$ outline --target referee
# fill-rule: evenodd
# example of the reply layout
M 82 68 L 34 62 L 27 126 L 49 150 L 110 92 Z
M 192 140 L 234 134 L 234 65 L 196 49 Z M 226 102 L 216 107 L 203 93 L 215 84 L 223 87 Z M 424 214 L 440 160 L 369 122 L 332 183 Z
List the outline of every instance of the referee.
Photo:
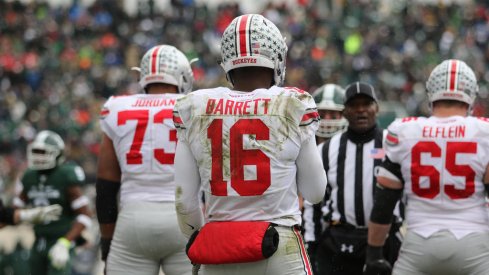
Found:
M 314 205 L 312 214 L 305 214 L 305 239 L 308 244 L 309 252 L 315 255 L 317 273 L 321 275 L 326 274 L 330 275 L 361 274 L 365 260 L 365 253 L 367 238 L 367 225 L 373 204 L 373 196 L 375 183 L 374 168 L 379 165 L 384 157 L 384 152 L 382 148 L 383 130 L 377 126 L 376 121 L 378 106 L 377 98 L 373 87 L 366 83 L 356 82 L 347 86 L 344 102 L 345 107 L 343 114 L 350 124 L 346 132 L 337 134 L 327 141 L 319 145 L 318 149 L 322 152 L 323 163 L 328 179 L 328 184 L 324 201 L 320 204 Z M 393 231 L 384 248 L 386 258 L 393 262 L 396 258 L 400 243 L 395 234 L 399 226 L 394 221 Z

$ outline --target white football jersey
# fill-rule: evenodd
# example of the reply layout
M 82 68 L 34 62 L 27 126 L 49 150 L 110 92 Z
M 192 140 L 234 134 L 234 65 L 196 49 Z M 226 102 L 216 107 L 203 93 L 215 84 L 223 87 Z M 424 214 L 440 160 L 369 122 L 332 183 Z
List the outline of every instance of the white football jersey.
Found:
M 102 109 L 100 122 L 103 132 L 109 136 L 113 142 L 122 174 L 120 196 L 121 205 L 129 201 L 174 201 L 175 197 L 174 192 L 175 187 L 174 178 L 174 158 L 177 141 L 177 134 L 172 119 L 174 106 L 177 100 L 182 94 L 138 94 L 127 96 L 114 96 L 109 98 Z
M 485 118 L 453 116 L 446 118 L 428 117 L 412 117 L 395 120 L 388 128 L 388 133 L 385 141 L 386 155 L 393 162 L 399 164 L 404 182 L 404 193 L 407 197 L 406 219 L 408 224 L 408 228 L 425 237 L 444 229 L 449 230 L 460 238 L 472 232 L 489 230 L 484 188 L 482 180 L 489 161 L 489 121 Z
M 286 88 L 274 86 L 269 89 L 258 89 L 249 93 L 234 91 L 223 87 L 196 91 L 179 100 L 175 109 L 174 121 L 178 131 L 179 140 L 186 140 L 198 165 L 202 189 L 205 195 L 205 217 L 208 221 L 241 220 L 260 220 L 271 221 L 284 225 L 301 224 L 301 214 L 298 203 L 296 171 L 296 160 L 302 144 L 315 136 L 319 118 L 314 100 L 309 94 L 296 88 Z

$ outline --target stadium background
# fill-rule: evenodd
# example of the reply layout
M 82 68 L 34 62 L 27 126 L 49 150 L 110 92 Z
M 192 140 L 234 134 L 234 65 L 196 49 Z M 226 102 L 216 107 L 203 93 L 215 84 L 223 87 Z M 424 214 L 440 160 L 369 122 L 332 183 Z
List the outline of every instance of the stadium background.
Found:
M 97 116 L 101 106 L 110 95 L 138 93 L 137 75 L 128 69 L 139 64 L 140 56 L 153 45 L 163 43 L 175 45 L 190 58 L 200 58 L 193 66 L 195 77 L 195 89 L 227 84 L 223 71 L 218 64 L 220 36 L 227 25 L 237 15 L 250 12 L 262 14 L 274 22 L 285 34 L 289 48 L 287 64 L 286 85 L 299 87 L 310 92 L 324 83 L 330 82 L 344 85 L 357 80 L 369 82 L 378 90 L 383 114 L 379 121 L 384 126 L 396 116 L 428 114 L 428 106 L 425 102 L 424 83 L 431 69 L 443 59 L 456 58 L 466 61 L 474 70 L 480 83 L 480 94 L 474 108 L 474 115 L 488 116 L 489 58 L 489 2 L 485 0 L 281 0 L 268 1 L 180 0 L 143 0 L 95 1 L 91 0 L 13 1 L 0 0 L 0 187 L 2 199 L 9 203 L 15 191 L 15 184 L 25 168 L 25 147 L 38 130 L 49 129 L 56 131 L 63 137 L 67 145 L 66 153 L 69 159 L 81 165 L 87 174 L 87 192 L 93 196 L 93 190 L 100 133 Z M 7 228 L 0 230 L 1 249 L 9 253 L 15 248 L 17 238 L 24 237 L 23 246 L 30 246 L 29 228 L 22 225 L 19 229 Z M 96 235 L 88 233 L 88 237 L 96 241 Z

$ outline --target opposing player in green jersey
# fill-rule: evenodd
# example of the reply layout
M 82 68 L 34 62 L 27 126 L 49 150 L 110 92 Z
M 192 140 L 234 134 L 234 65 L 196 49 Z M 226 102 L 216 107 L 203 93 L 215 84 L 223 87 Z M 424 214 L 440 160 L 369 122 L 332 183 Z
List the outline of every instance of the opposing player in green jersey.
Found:
M 59 135 L 51 131 L 46 130 L 38 133 L 33 142 L 29 144 L 27 152 L 28 168 L 21 179 L 22 189 L 16 204 L 23 204 L 37 207 L 58 204 L 62 206 L 63 210 L 59 220 L 35 225 L 34 227 L 35 241 L 31 250 L 31 256 L 30 263 L 33 274 L 44 275 L 70 274 L 71 266 L 70 258 L 73 252 L 74 242 L 85 228 L 91 225 L 91 213 L 88 206 L 90 201 L 83 195 L 81 187 L 85 179 L 85 174 L 81 167 L 64 162 L 64 143 Z

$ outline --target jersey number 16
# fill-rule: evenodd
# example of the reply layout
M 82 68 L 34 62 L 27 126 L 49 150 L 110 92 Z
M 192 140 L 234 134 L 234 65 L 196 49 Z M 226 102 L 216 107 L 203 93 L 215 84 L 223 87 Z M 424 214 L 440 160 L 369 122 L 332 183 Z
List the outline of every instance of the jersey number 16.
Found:
M 210 185 L 212 194 L 216 196 L 228 196 L 227 184 L 223 176 L 223 166 L 228 166 L 230 175 L 231 187 L 241 196 L 250 196 L 261 195 L 267 190 L 271 183 L 270 160 L 260 149 L 243 149 L 243 135 L 249 135 L 258 140 L 269 140 L 269 128 L 259 119 L 240 119 L 229 129 L 229 165 L 224 163 L 223 156 L 223 119 L 214 119 L 207 129 L 207 136 L 210 140 L 211 144 L 211 155 L 212 161 Z M 256 180 L 245 180 L 244 169 L 246 165 L 254 165 L 256 168 Z

